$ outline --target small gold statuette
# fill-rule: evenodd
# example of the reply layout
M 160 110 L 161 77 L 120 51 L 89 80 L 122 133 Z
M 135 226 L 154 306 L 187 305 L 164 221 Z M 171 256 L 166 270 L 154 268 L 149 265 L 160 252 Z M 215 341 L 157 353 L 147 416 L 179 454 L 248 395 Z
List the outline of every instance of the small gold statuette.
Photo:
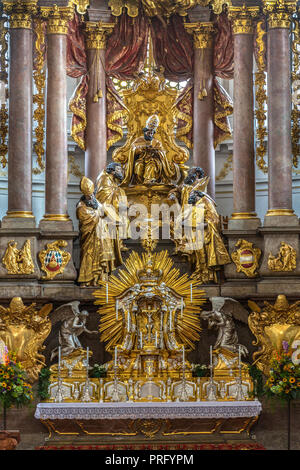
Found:
M 254 277 L 258 275 L 257 269 L 259 265 L 259 260 L 261 256 L 261 249 L 253 247 L 253 243 L 242 239 L 239 239 L 235 245 L 238 249 L 231 254 L 231 257 L 236 266 L 237 272 L 242 272 L 248 277 Z
M 300 300 L 290 305 L 285 295 L 278 295 L 278 296 L 273 306 L 265 300 L 264 305 L 261 309 L 254 301 L 248 301 L 248 305 L 252 311 L 248 318 L 249 328 L 255 336 L 257 340 L 252 344 L 260 348 L 253 353 L 253 362 L 265 375 L 269 375 L 270 361 L 275 350 L 278 351 L 282 350 L 284 341 L 291 345 L 297 340 L 300 340 Z
M 7 270 L 8 274 L 32 274 L 34 271 L 34 266 L 31 254 L 31 242 L 29 238 L 24 244 L 23 248 L 19 250 L 17 247 L 17 242 L 13 240 L 9 241 L 2 261 L 3 264 Z
M 39 252 L 39 257 L 41 264 L 41 269 L 47 273 L 42 279 L 52 279 L 63 272 L 66 266 L 71 258 L 71 254 L 61 249 L 61 247 L 66 247 L 68 243 L 64 240 L 59 240 L 47 244 L 47 248 Z
M 296 269 L 296 263 L 297 257 L 296 250 L 290 245 L 284 242 L 281 242 L 279 252 L 276 258 L 271 252 L 268 259 L 268 266 L 270 270 L 275 271 L 292 271 Z
M 52 308 L 52 304 L 46 304 L 39 311 L 35 307 L 35 302 L 27 307 L 23 304 L 21 297 L 14 297 L 11 301 L 8 308 L 0 307 L 0 341 L 4 341 L 9 351 L 17 352 L 17 359 L 26 371 L 29 381 L 32 383 L 38 379 L 39 372 L 45 364 L 45 357 L 38 352 L 43 349 L 43 343 L 48 336 L 51 330 L 51 322 L 48 316 Z

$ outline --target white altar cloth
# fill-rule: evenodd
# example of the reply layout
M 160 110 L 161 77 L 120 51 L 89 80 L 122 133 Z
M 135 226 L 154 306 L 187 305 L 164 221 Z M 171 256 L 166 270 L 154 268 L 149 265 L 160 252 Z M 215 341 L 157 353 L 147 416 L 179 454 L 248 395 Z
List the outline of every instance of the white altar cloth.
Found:
M 259 401 L 255 400 L 253 401 L 238 401 L 228 402 L 214 401 L 210 402 L 206 401 L 196 402 L 140 402 L 92 403 L 38 403 L 34 417 L 42 420 L 53 419 L 152 419 L 180 419 L 223 418 L 254 417 L 260 414 L 262 407 Z

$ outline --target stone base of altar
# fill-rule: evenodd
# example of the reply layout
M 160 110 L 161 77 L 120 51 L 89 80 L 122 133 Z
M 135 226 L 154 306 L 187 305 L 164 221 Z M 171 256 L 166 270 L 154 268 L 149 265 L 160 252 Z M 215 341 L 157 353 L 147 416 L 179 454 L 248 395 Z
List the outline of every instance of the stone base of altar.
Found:
M 112 445 L 140 445 L 144 444 L 167 445 L 210 443 L 251 442 L 250 432 L 253 426 L 258 420 L 262 405 L 257 401 L 241 402 L 211 402 L 145 403 L 109 403 L 85 404 L 43 403 L 38 405 L 35 415 L 47 429 L 49 434 L 45 441 L 45 446 L 51 446 Z
M 137 445 L 153 443 L 158 444 L 182 444 L 186 443 L 193 444 L 208 442 L 219 443 L 240 442 L 251 441 L 250 430 L 259 417 L 220 419 L 213 418 L 203 419 L 165 419 L 107 420 L 40 420 L 49 431 L 49 435 L 45 440 L 46 445 L 64 446 L 98 445 L 104 444 L 109 445 L 124 445 L 133 444 Z

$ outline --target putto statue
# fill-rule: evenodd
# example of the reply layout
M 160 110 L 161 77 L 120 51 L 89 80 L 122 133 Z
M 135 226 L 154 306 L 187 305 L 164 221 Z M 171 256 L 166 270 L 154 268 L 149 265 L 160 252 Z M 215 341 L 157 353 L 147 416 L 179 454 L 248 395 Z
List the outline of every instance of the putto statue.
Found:
M 94 192 L 94 183 L 86 177 L 82 177 L 80 184 L 80 188 L 83 194 L 77 206 L 76 213 L 79 222 L 81 253 L 80 270 L 78 280 L 83 286 L 93 286 L 98 285 L 101 280 L 106 279 L 109 273 L 122 263 L 121 253 L 118 245 L 114 239 L 110 235 L 107 222 L 104 217 L 105 213 L 103 205 L 97 201 Z M 114 214 L 109 213 L 109 217 L 113 218 Z
M 152 115 L 147 120 L 145 128 L 143 130 L 144 135 L 137 138 L 133 141 L 126 164 L 125 175 L 123 182 L 124 186 L 139 184 L 140 185 L 165 184 L 176 183 L 183 177 L 183 170 L 180 165 L 168 159 L 160 141 L 154 138 L 155 133 L 159 125 L 159 119 L 157 115 Z
M 51 317 L 52 325 L 54 325 L 61 320 L 62 323 L 59 332 L 59 345 L 61 348 L 61 356 L 64 357 L 70 356 L 74 351 L 83 349 L 78 337 L 84 332 L 90 334 L 97 334 L 97 331 L 91 331 L 87 329 L 86 324 L 89 313 L 85 310 L 80 311 L 79 307 L 80 301 L 73 301 L 57 308 L 53 313 Z M 55 348 L 51 354 L 51 362 L 58 354 L 58 348 Z

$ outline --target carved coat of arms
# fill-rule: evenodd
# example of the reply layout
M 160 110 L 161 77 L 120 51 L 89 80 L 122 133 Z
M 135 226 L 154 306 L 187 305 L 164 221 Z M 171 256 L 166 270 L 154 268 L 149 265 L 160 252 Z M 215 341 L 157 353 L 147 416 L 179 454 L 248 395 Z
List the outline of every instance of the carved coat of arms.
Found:
M 63 272 L 71 257 L 70 253 L 61 249 L 62 248 L 67 246 L 67 242 L 64 240 L 60 240 L 47 244 L 47 248 L 39 252 L 39 258 L 42 266 L 41 267 L 46 274 L 42 279 L 52 279 L 59 274 Z
M 253 247 L 253 243 L 245 240 L 239 239 L 235 246 L 237 250 L 231 254 L 231 257 L 236 266 L 237 272 L 243 272 L 248 277 L 253 277 L 257 276 L 257 269 L 259 264 L 259 260 L 261 255 L 261 249 Z

